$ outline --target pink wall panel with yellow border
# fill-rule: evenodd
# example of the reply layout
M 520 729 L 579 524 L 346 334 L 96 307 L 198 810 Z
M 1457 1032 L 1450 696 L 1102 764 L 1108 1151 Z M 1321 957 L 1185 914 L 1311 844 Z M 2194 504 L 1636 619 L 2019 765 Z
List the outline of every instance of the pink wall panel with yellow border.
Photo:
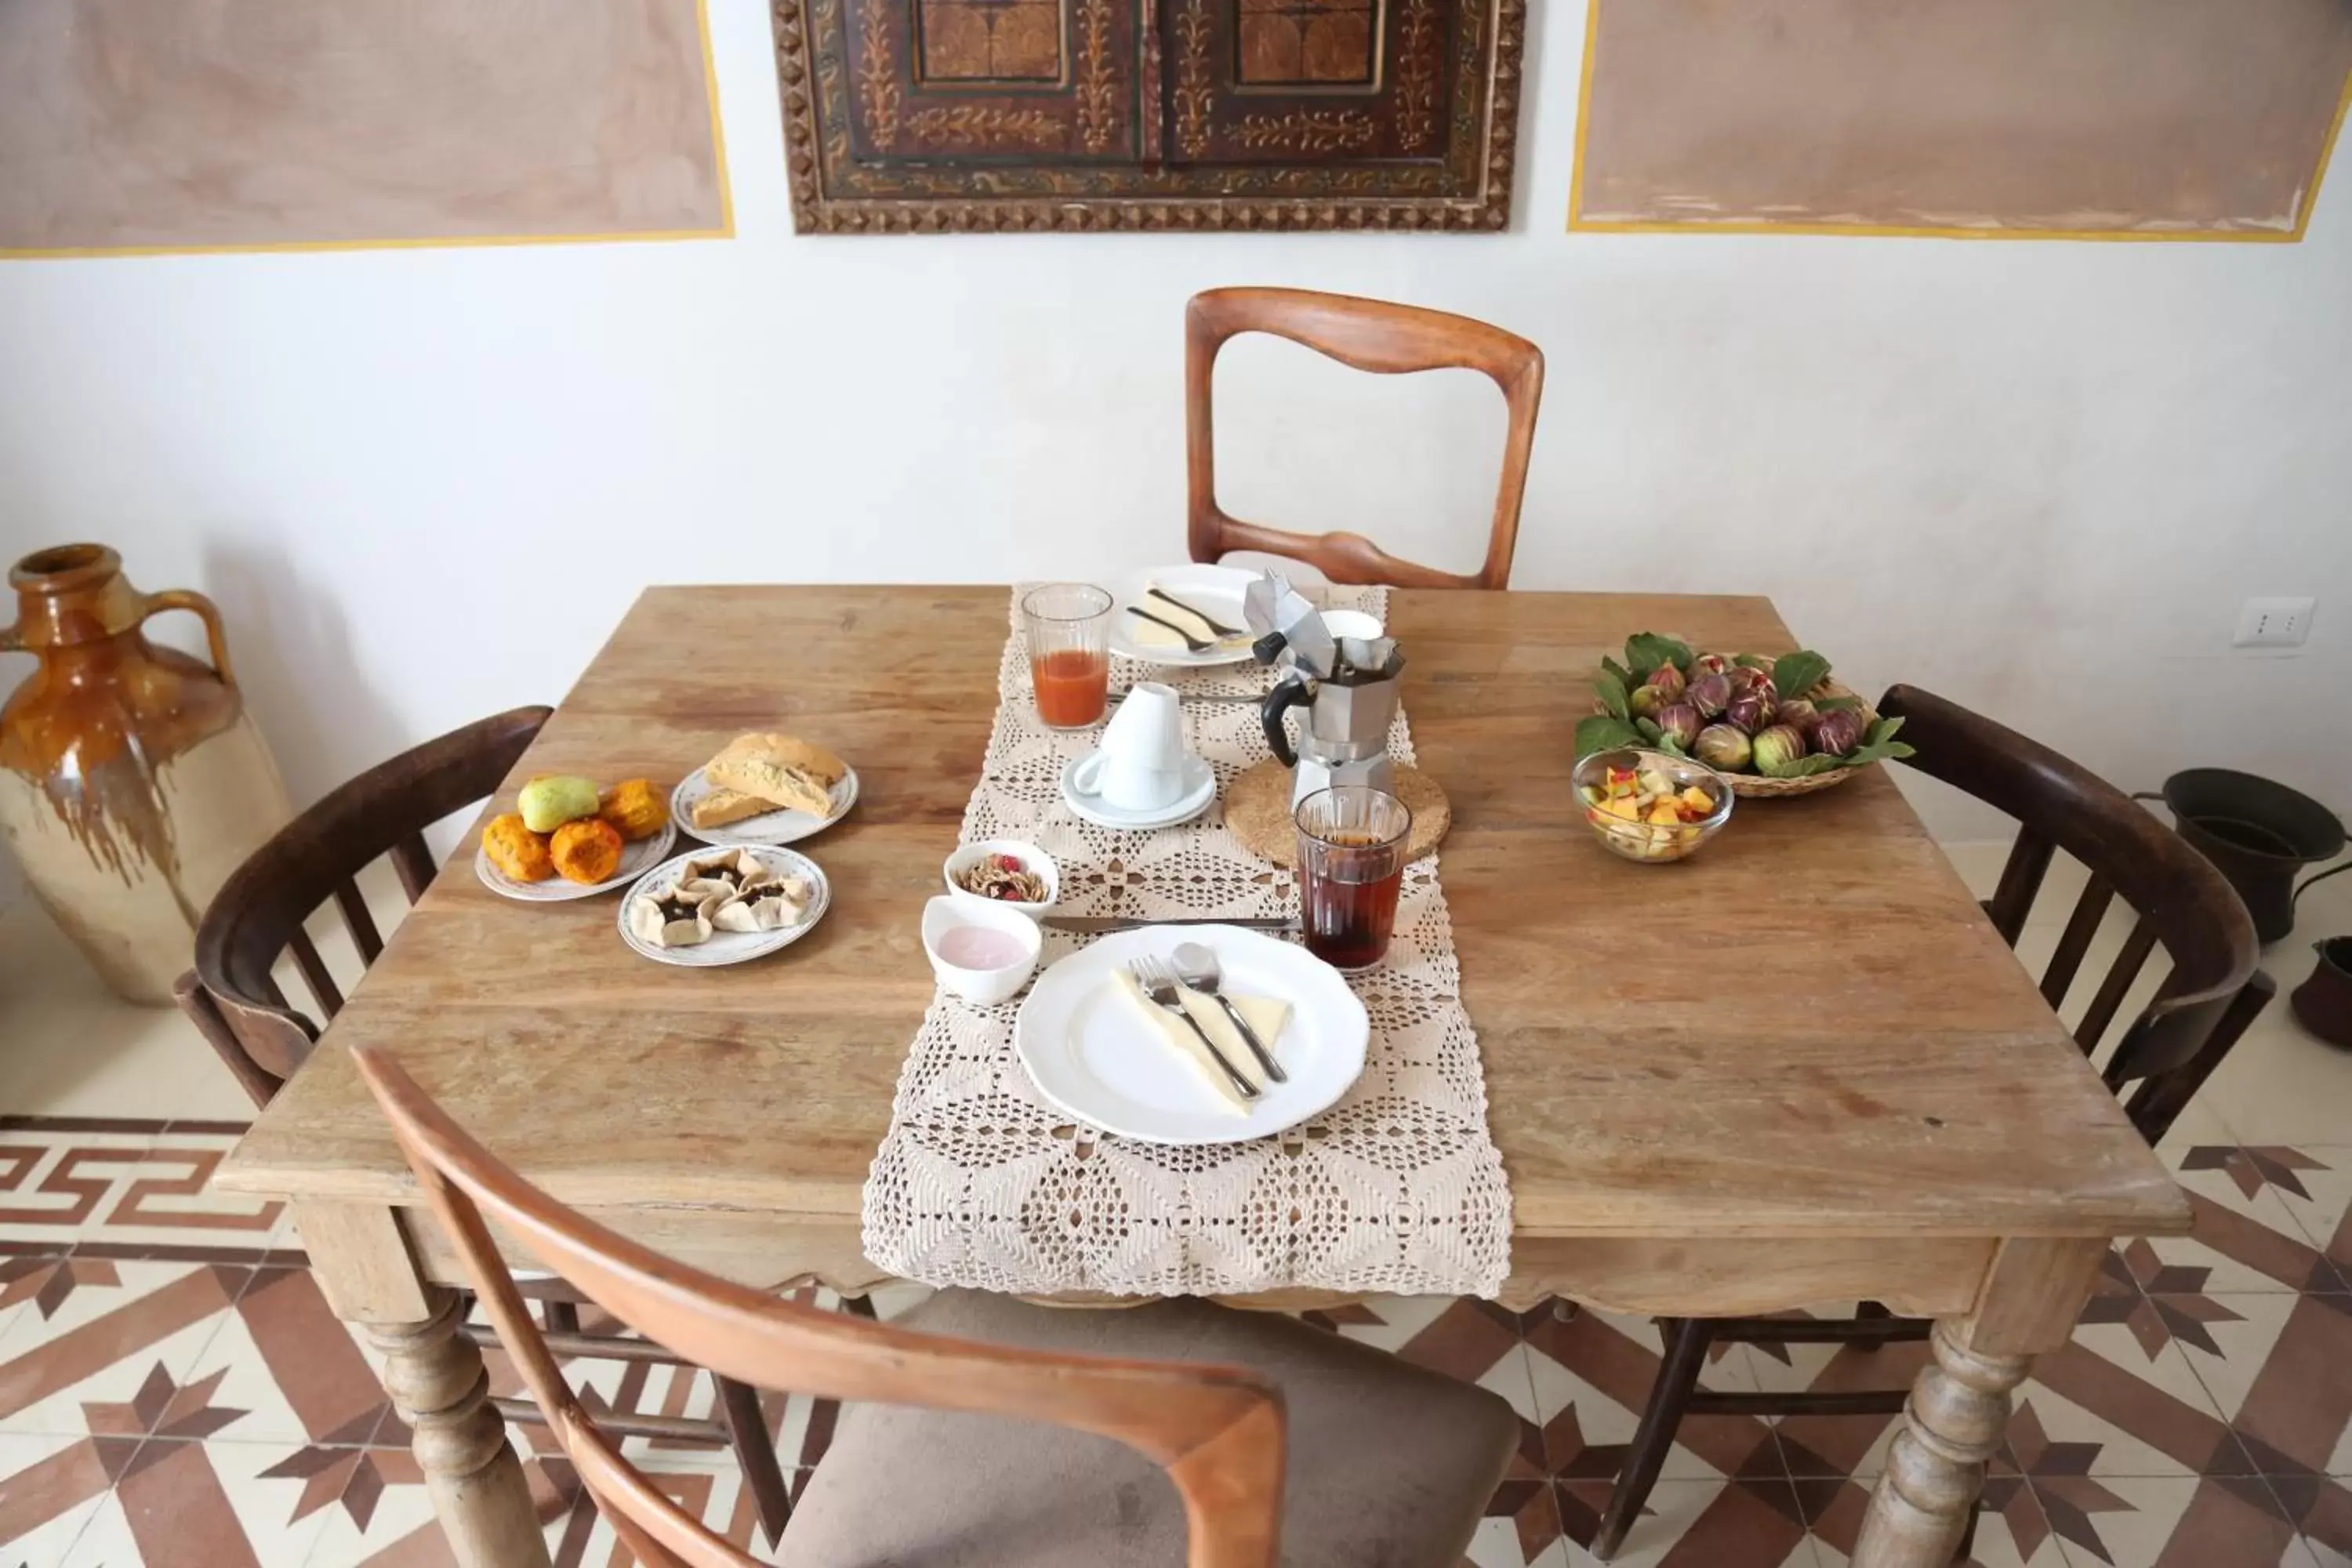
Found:
M 2352 0 L 1591 0 L 1570 226 L 1575 231 L 1901 233 L 1964 237 L 2284 240 L 2300 237 L 2352 89 Z
M 0 256 L 715 236 L 732 231 L 701 0 L 0 0 Z

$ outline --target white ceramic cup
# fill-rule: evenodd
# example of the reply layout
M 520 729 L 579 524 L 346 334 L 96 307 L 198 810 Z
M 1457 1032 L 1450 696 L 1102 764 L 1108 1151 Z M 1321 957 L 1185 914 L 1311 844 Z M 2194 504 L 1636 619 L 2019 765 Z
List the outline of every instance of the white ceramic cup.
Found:
M 1154 812 L 1173 805 L 1182 793 L 1181 765 L 1186 753 L 1181 700 L 1172 688 L 1159 682 L 1136 682 L 1105 729 L 1099 751 L 1083 761 L 1070 776 L 1073 786 L 1082 795 L 1098 798 L 1114 810 L 1130 813 Z
M 1335 640 L 1344 637 L 1370 640 L 1383 636 L 1382 624 L 1374 616 L 1365 612 L 1343 609 L 1323 611 L 1321 616 L 1325 628 Z

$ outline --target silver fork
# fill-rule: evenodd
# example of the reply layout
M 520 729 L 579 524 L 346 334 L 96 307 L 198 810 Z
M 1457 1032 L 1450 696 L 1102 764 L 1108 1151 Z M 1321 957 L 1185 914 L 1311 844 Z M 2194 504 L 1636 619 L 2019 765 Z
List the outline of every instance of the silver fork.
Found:
M 1131 604 L 1128 608 L 1128 613 L 1158 625 L 1177 635 L 1184 643 L 1189 652 L 1196 654 L 1207 652 L 1215 646 L 1214 642 L 1196 637 L 1183 627 L 1171 621 Z
M 1181 1018 L 1189 1026 L 1244 1100 L 1258 1099 L 1263 1091 L 1234 1066 L 1182 1005 L 1175 975 L 1156 957 L 1144 956 L 1129 961 L 1129 970 L 1148 998 L 1157 1005 Z

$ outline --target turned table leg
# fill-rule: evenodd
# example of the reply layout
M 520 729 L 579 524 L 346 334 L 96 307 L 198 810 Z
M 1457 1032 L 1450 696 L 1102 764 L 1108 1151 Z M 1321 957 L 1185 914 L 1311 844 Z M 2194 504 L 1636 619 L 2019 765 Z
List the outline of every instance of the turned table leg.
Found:
M 449 1289 L 425 1281 L 414 1266 L 397 1220 L 390 1209 L 340 1204 L 298 1203 L 294 1219 L 321 1289 L 340 1319 L 359 1325 L 387 1360 L 383 1381 L 396 1412 L 414 1432 L 413 1450 L 424 1474 L 438 1521 L 460 1568 L 550 1568 L 545 1535 L 523 1471 L 489 1397 L 488 1375 L 478 1351 L 459 1334 L 464 1300 Z
M 383 1380 L 397 1414 L 414 1431 L 413 1449 L 434 1502 L 435 1512 L 462 1568 L 544 1568 L 550 1561 L 541 1527 L 519 1459 L 506 1437 L 504 1421 L 489 1402 L 488 1376 L 478 1351 L 457 1332 L 464 1313 L 464 1299 L 446 1289 L 437 1289 L 438 1307 L 419 1323 L 367 1325 L 370 1342 L 388 1358 Z
M 1918 1374 L 1856 1544 L 1852 1568 L 1945 1568 L 1952 1563 L 1980 1491 L 1988 1461 L 2003 1440 L 2012 1393 L 2031 1369 L 2032 1354 L 2063 1345 L 2086 1298 L 2104 1243 L 2037 1239 L 2003 1243 L 1969 1315 L 1937 1322 L 1931 1340 L 1933 1358 Z

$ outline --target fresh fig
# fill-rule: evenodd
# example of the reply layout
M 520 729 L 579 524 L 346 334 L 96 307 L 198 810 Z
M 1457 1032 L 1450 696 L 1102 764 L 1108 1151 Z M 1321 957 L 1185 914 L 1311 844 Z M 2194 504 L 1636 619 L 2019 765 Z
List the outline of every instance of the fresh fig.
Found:
M 1720 672 L 1711 672 L 1689 681 L 1685 696 L 1706 719 L 1712 720 L 1721 717 L 1733 694 L 1729 680 Z
M 1854 710 L 1834 710 L 1820 715 L 1810 739 L 1813 749 L 1822 754 L 1843 757 L 1853 752 L 1860 745 L 1864 731 L 1863 716 Z
M 1804 756 L 1808 749 L 1806 738 L 1791 726 L 1772 725 L 1755 736 L 1752 745 L 1752 756 L 1757 771 L 1768 776 L 1780 776 L 1788 766 Z
M 1727 723 L 1712 723 L 1699 731 L 1691 750 L 1698 760 L 1720 772 L 1741 772 L 1748 767 L 1753 753 L 1750 740 L 1744 732 Z
M 1769 697 L 1759 691 L 1750 690 L 1735 696 L 1726 709 L 1724 719 L 1752 737 L 1772 724 L 1775 720 L 1775 709 Z
M 1653 716 L 1664 735 L 1671 737 L 1686 752 L 1691 748 L 1704 724 L 1696 707 L 1686 701 L 1671 703 L 1658 710 Z
M 1646 686 L 1663 692 L 1663 701 L 1669 703 L 1680 700 L 1685 693 L 1685 679 L 1682 672 L 1670 663 L 1660 667 L 1648 677 Z

